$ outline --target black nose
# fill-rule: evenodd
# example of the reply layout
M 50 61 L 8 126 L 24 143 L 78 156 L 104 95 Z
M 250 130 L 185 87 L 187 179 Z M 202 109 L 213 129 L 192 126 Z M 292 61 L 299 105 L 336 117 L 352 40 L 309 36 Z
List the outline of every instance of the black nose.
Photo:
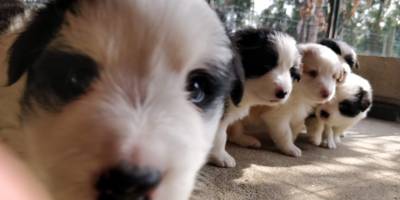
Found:
M 329 118 L 330 114 L 326 111 L 325 110 L 321 110 L 320 112 L 320 116 L 323 118 L 327 118 L 325 119 Z
M 150 192 L 157 186 L 161 179 L 161 175 L 159 171 L 155 171 L 145 168 L 126 168 L 117 167 L 108 170 L 101 174 L 97 181 L 96 185 L 96 189 L 98 193 L 97 200 L 122 200 L 126 199 L 139 200 L 146 200 L 150 199 Z
M 287 94 L 287 92 L 282 90 L 280 90 L 276 92 L 276 97 L 280 99 L 286 98 L 285 97 Z

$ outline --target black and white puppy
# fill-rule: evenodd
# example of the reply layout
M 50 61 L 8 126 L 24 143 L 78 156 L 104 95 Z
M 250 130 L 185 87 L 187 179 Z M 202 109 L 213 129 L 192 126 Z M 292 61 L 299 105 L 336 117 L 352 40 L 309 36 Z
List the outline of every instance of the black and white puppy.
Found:
M 368 81 L 352 72 L 352 69 L 359 68 L 359 63 L 354 49 L 350 45 L 343 41 L 330 39 L 323 39 L 319 43 L 332 49 L 337 55 L 345 61 L 346 75 L 343 84 L 338 84 L 337 89 L 337 93 L 331 101 L 316 108 L 315 115 L 307 119 L 307 131 L 310 136 L 311 142 L 317 146 L 321 145 L 332 149 L 336 148 L 336 144 L 340 142 L 340 137 L 344 135 L 344 131 L 351 127 L 364 118 L 365 118 L 372 104 L 372 88 Z M 352 112 L 354 114 L 348 114 Z
M 352 73 L 347 75 L 345 81 L 337 86 L 335 97 L 330 101 L 317 107 L 315 114 L 315 118 L 308 120 L 308 133 L 311 137 L 311 141 L 317 146 L 321 145 L 333 149 L 337 147 L 337 143 L 341 141 L 340 137 L 343 136 L 345 131 L 349 128 L 353 126 L 361 120 L 365 118 L 372 105 L 372 88 L 368 81 L 357 74 Z
M 236 32 L 233 37 L 233 41 L 241 58 L 245 78 L 243 99 L 238 106 L 234 106 L 232 101 L 227 102 L 225 112 L 218 129 L 214 145 L 210 157 L 210 162 L 218 166 L 225 167 L 234 167 L 236 164 L 234 158 L 226 152 L 225 147 L 227 139 L 227 129 L 229 125 L 242 118 L 247 116 L 251 107 L 257 105 L 262 105 L 275 106 L 286 102 L 292 90 L 292 85 L 293 79 L 299 79 L 299 75 L 300 55 L 296 46 L 296 41 L 290 36 L 284 33 L 263 29 L 254 29 L 250 28 Z M 245 136 L 239 135 L 238 137 L 232 136 L 230 140 L 246 141 L 249 146 L 260 146 L 259 141 L 249 136 Z
M 8 85 L 14 84 L 26 73 L 27 80 L 21 101 L 26 160 L 56 200 L 81 200 L 166 199 L 181 200 L 188 199 L 193 188 L 196 174 L 205 162 L 212 145 L 217 127 L 223 113 L 224 104 L 234 78 L 232 64 L 233 54 L 229 39 L 221 22 L 204 0 L 120 0 L 116 1 L 92 0 L 88 1 L 70 0 L 53 0 L 35 14 L 20 34 L 3 36 L 3 43 L 11 45 L 1 63 L 8 66 Z M 235 101 L 240 103 L 241 93 L 240 81 L 236 81 Z

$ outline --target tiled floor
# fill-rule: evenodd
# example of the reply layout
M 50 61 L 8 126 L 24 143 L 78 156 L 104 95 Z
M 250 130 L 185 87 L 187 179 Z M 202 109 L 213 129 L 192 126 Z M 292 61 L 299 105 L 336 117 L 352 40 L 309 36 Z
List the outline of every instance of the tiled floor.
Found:
M 231 145 L 228 150 L 237 160 L 237 167 L 232 169 L 222 169 L 207 165 L 202 171 L 195 194 L 193 199 L 224 199 L 229 200 L 280 199 L 302 199 L 306 200 L 323 199 L 352 200 L 356 199 L 363 200 L 400 200 L 400 124 L 372 119 L 366 119 L 353 128 L 336 150 L 330 150 L 313 146 L 307 143 L 306 139 L 302 139 L 297 143 L 303 151 L 303 156 L 299 158 L 284 156 L 271 147 L 271 144 L 266 144 L 266 148 L 262 150 L 246 149 Z

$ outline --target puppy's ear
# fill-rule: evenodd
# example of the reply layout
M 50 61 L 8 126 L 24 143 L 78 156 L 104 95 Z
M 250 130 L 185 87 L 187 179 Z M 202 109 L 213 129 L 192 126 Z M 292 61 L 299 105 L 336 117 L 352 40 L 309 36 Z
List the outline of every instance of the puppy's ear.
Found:
M 54 39 L 64 22 L 65 11 L 74 11 L 73 4 L 74 6 L 78 0 L 56 0 L 54 1 L 50 1 L 46 6 L 35 13 L 32 20 L 27 24 L 26 28 L 16 39 L 8 51 L 9 56 L 8 63 L 8 81 L 7 85 L 11 85 L 18 81 L 26 71 L 30 70 L 42 53 L 47 47 L 50 42 Z
M 298 50 L 302 57 L 302 58 L 306 55 L 310 54 L 314 54 L 315 52 L 314 53 L 315 49 L 309 44 L 298 44 L 297 46 Z
M 233 72 L 232 77 L 233 75 L 233 83 L 230 92 L 230 97 L 233 103 L 237 106 L 238 106 L 242 99 L 244 91 L 244 80 L 245 82 L 243 66 L 242 65 L 240 56 L 235 49 L 234 51 L 233 49 L 234 55 L 234 56 L 231 62 Z
M 318 42 L 318 43 L 327 47 L 334 51 L 336 54 L 341 55 L 342 55 L 342 53 L 341 49 L 339 45 L 335 40 L 331 39 L 322 39 L 322 40 Z
M 358 69 L 360 68 L 360 65 L 358 59 L 355 64 L 355 68 Z

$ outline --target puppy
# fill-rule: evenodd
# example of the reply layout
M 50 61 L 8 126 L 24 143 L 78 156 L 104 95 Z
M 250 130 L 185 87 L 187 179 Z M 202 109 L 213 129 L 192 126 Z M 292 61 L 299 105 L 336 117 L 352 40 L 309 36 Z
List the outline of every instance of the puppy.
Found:
M 332 138 L 332 127 L 327 125 L 316 116 L 319 115 L 318 111 L 322 109 L 318 108 L 315 110 L 315 114 L 311 115 L 307 120 L 307 132 L 309 133 L 311 142 L 317 146 L 321 145 L 321 141 L 324 141 L 322 145 L 329 148 L 336 148 L 336 144 Z M 359 68 L 359 63 L 354 49 L 350 45 L 343 41 L 330 39 L 322 39 L 319 43 L 328 47 L 332 49 L 338 56 L 342 58 L 344 65 L 346 69 L 346 74 L 352 73 L 352 69 Z M 340 142 L 340 137 L 337 137 L 336 140 Z M 346 85 L 349 85 L 349 81 L 347 81 Z M 351 124 L 352 119 L 348 122 Z M 344 133 L 340 134 L 343 136 Z
M 284 103 L 288 98 L 292 90 L 292 80 L 298 78 L 300 56 L 294 39 L 288 35 L 280 32 L 263 29 L 245 29 L 235 33 L 233 37 L 233 41 L 241 58 L 245 78 L 243 99 L 239 106 L 234 106 L 232 101 L 227 101 L 225 112 L 219 126 L 213 148 L 210 155 L 210 162 L 218 166 L 225 167 L 234 167 L 236 163 L 233 157 L 226 152 L 225 147 L 227 138 L 226 131 L 228 126 L 234 122 L 244 117 L 248 114 L 250 107 L 257 105 L 264 105 L 275 106 Z M 252 138 L 245 138 L 250 146 L 260 146 L 259 142 Z
M 286 103 L 282 105 L 274 107 L 269 107 L 263 106 L 251 108 L 250 115 L 251 119 L 246 121 L 254 121 L 251 123 L 260 123 L 256 121 L 262 121 L 267 132 L 278 148 L 285 154 L 296 157 L 300 157 L 303 152 L 293 143 L 297 136 L 304 128 L 304 121 L 313 108 L 319 104 L 329 101 L 334 95 L 337 81 L 340 80 L 344 70 L 338 56 L 330 49 L 324 46 L 317 44 L 300 44 L 299 48 L 302 55 L 302 68 L 303 72 L 300 81 L 295 83 L 291 95 Z M 240 124 L 230 130 L 236 134 L 243 134 L 242 128 L 237 128 L 242 126 Z
M 234 81 L 240 86 L 240 80 L 236 82 L 232 64 L 233 54 L 228 36 L 218 18 L 204 0 L 135 0 L 101 1 L 53 0 L 37 12 L 19 35 L 7 38 L 9 47 L 2 63 L 8 66 L 8 85 L 14 84 L 26 73 L 27 79 L 21 100 L 22 110 L 21 114 L 27 162 L 56 200 L 79 200 L 168 199 L 179 200 L 188 199 L 194 185 L 196 174 L 205 162 L 212 145 L 218 124 L 223 113 L 224 103 Z M 235 101 L 240 102 L 240 87 L 235 90 Z
M 365 118 L 372 105 L 372 88 L 368 81 L 357 74 L 352 73 L 348 75 L 343 84 L 337 86 L 335 97 L 330 101 L 318 107 L 315 113 L 315 118 L 309 119 L 307 123 L 308 133 L 311 137 L 311 141 L 317 146 L 321 145 L 331 149 L 335 149 L 337 144 L 341 141 L 340 137 L 344 135 L 344 131 L 353 126 L 361 120 Z

